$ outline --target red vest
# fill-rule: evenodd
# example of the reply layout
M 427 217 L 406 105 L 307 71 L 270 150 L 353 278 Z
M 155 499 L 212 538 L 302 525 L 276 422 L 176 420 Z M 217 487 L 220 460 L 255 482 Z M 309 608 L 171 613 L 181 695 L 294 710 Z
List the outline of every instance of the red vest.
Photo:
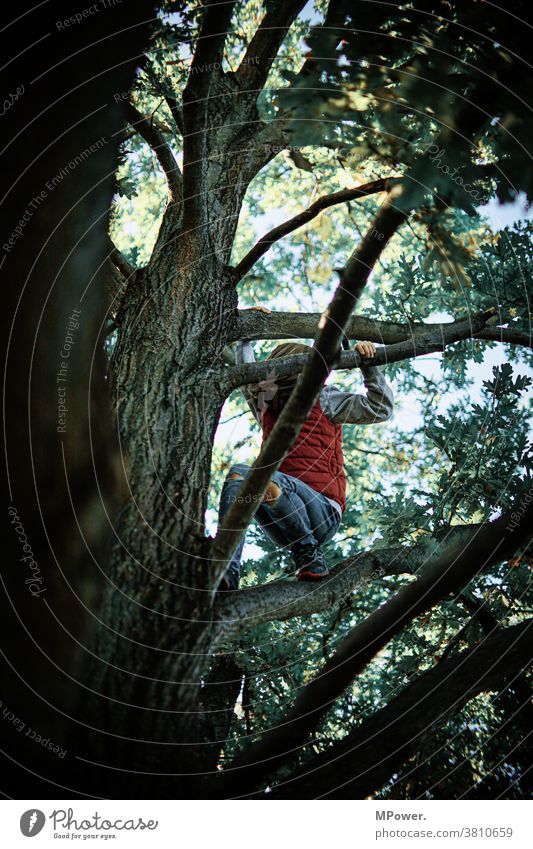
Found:
M 314 489 L 339 503 L 344 513 L 346 505 L 346 480 L 344 468 L 342 445 L 342 426 L 334 423 L 326 417 L 318 400 L 302 428 L 294 446 L 281 463 L 279 470 L 303 481 Z M 267 407 L 262 413 L 261 419 L 264 443 L 278 416 Z

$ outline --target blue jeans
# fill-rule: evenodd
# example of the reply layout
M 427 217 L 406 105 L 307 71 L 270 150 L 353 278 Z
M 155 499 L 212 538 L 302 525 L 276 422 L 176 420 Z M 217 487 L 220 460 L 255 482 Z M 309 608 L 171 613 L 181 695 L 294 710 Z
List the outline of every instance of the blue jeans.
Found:
M 323 545 L 333 537 L 339 526 L 341 515 L 326 497 L 299 479 L 281 472 L 275 472 L 271 479 L 281 490 L 281 494 L 275 502 L 269 504 L 262 502 L 256 511 L 255 518 L 266 535 L 278 546 L 291 549 L 296 544 Z M 230 469 L 222 490 L 219 511 L 219 522 L 233 503 L 239 499 L 239 492 L 243 483 L 242 479 L 230 479 L 231 474 L 237 474 L 245 478 L 250 470 L 250 466 L 243 464 L 235 464 Z M 244 533 L 228 567 L 228 578 L 233 586 L 237 586 L 240 572 L 240 564 L 245 538 Z

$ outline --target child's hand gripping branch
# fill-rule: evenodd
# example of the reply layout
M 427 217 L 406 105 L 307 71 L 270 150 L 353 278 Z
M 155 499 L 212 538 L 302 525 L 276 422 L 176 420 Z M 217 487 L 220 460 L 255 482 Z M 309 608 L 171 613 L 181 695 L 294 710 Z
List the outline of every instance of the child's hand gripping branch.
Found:
M 277 545 L 290 550 L 298 580 L 318 580 L 330 574 L 321 547 L 336 534 L 346 504 L 346 481 L 342 448 L 342 426 L 348 424 L 367 425 L 385 421 L 393 414 L 393 393 L 377 366 L 362 366 L 361 370 L 367 395 L 343 390 L 335 386 L 325 386 L 302 428 L 294 446 L 274 473 L 255 518 L 267 536 Z M 298 375 L 275 379 L 275 359 L 309 351 L 311 347 L 298 343 L 281 343 L 267 357 L 274 362 L 270 378 L 248 389 L 244 393 L 262 430 L 263 443 L 268 437 L 296 382 Z M 236 464 L 231 466 L 222 491 L 219 514 L 219 521 L 234 501 L 238 501 L 241 483 L 250 470 L 247 464 Z M 220 589 L 237 589 L 239 584 L 240 562 L 244 541 L 244 536 L 236 549 Z M 238 342 L 236 353 L 236 362 L 253 362 L 255 358 L 249 342 Z M 375 356 L 374 343 L 361 341 L 354 347 L 365 359 Z M 268 313 L 267 308 L 256 308 Z
M 365 357 L 369 358 L 373 358 L 376 352 L 375 347 L 372 342 L 368 342 L 362 341 L 355 344 L 355 350 Z

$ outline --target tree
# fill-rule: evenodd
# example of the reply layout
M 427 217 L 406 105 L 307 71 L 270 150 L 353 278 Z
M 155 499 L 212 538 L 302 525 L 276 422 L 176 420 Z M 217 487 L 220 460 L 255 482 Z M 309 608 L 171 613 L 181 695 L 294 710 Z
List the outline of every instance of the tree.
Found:
M 88 16 L 85 4 L 59 1 L 5 10 L 2 31 L 3 50 L 2 165 L 0 171 L 3 232 L 1 257 L 4 382 L 5 532 L 1 624 L 2 662 L 2 760 L 5 794 L 22 799 L 29 791 L 44 799 L 61 787 L 75 786 L 75 758 L 69 738 L 76 739 L 77 645 L 85 640 L 92 621 L 91 606 L 101 593 L 105 576 L 95 569 L 87 547 L 96 559 L 104 556 L 108 542 L 107 512 L 118 510 L 121 489 L 127 491 L 120 472 L 118 445 L 113 435 L 102 334 L 107 308 L 107 231 L 124 116 L 121 95 L 130 88 L 149 37 L 154 8 L 148 3 L 111 4 Z
M 531 260 L 527 227 L 495 235 L 475 210 L 495 195 L 505 202 L 533 191 L 523 149 L 531 118 L 515 104 L 528 101 L 527 76 L 518 71 L 527 37 L 506 11 L 494 12 L 494 37 L 479 36 L 479 4 L 365 4 L 365 30 L 357 27 L 357 3 L 318 4 L 309 23 L 301 0 L 265 3 L 172 3 L 165 7 L 125 112 L 122 158 L 109 247 L 112 275 L 109 375 L 127 494 L 114 526 L 115 540 L 100 604 L 91 607 L 98 625 L 81 655 L 84 735 L 77 744 L 83 792 L 116 793 L 117 769 L 122 797 L 148 794 L 167 797 L 262 794 L 267 783 L 278 796 L 384 792 L 428 742 L 427 714 L 436 729 L 471 700 L 516 684 L 527 693 L 531 643 L 525 593 L 531 508 L 531 462 L 523 395 L 532 381 L 511 368 L 526 363 L 531 342 L 525 294 Z M 355 521 L 362 500 L 356 490 L 344 527 L 355 535 L 328 581 L 312 590 L 284 580 L 225 595 L 215 593 L 225 566 L 274 472 L 291 446 L 331 371 L 358 370 L 360 355 L 340 348 L 344 338 L 380 342 L 375 362 L 421 398 L 421 427 L 395 437 L 390 463 L 375 437 L 349 435 L 346 455 L 364 454 L 363 477 L 369 483 L 373 451 L 395 497 L 377 487 L 373 513 Z M 313 353 L 277 361 L 276 375 L 299 374 L 298 383 L 243 487 L 243 504 L 234 506 L 213 537 L 207 526 L 226 459 L 213 463 L 213 443 L 225 402 L 235 390 L 269 376 L 267 363 L 234 365 L 230 346 L 238 339 L 269 340 L 291 337 L 315 340 Z M 425 354 L 444 352 L 437 389 L 466 389 L 469 366 L 497 344 L 510 360 L 496 367 L 479 403 L 468 405 L 459 391 L 456 403 L 439 412 L 413 362 Z M 274 297 L 276 278 L 286 279 L 289 267 L 308 285 L 311 303 L 339 278 L 327 309 L 260 313 L 237 306 Z M 286 638 L 296 619 L 312 642 L 322 635 L 323 663 L 314 656 L 274 682 L 275 651 L 264 652 L 262 634 Z M 506 626 L 485 639 L 469 623 L 484 591 L 496 584 L 511 562 L 512 616 L 495 618 Z M 297 197 L 288 174 L 321 188 L 310 205 L 278 224 L 268 203 L 282 201 L 279 185 L 292 212 Z M 377 710 L 375 666 L 384 651 L 396 662 L 380 695 L 387 705 Z M 145 239 L 123 229 L 134 203 L 141 212 Z M 378 764 L 371 737 L 390 723 L 393 731 Z M 270 231 L 251 240 L 255 217 L 270 212 Z M 394 470 L 413 459 L 403 491 Z M 361 723 L 353 693 L 358 684 L 367 718 Z M 335 779 L 335 757 L 342 757 L 344 792 Z M 246 726 L 243 735 L 233 717 L 237 701 Z M 416 641 L 409 670 L 404 664 L 408 640 Z M 281 557 L 265 547 L 270 572 Z M 518 760 L 513 764 L 515 784 L 526 768 Z M 431 781 L 418 764 L 418 780 L 425 789 Z M 309 49 L 302 55 L 298 40 L 304 35 Z M 460 609 L 457 618 L 446 616 L 451 604 Z M 276 702 L 269 706 L 266 693 L 271 685 Z M 515 13 L 526 17 L 525 4 L 517 3 Z M 225 769 L 216 774 L 222 748 Z M 362 599 L 363 618 L 352 607 Z

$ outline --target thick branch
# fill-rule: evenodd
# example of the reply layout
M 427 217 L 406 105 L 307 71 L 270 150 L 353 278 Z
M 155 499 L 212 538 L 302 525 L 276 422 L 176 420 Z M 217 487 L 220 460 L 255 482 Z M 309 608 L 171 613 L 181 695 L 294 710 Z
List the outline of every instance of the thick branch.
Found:
M 419 747 L 423 738 L 448 720 L 450 715 L 480 693 L 501 690 L 507 685 L 512 685 L 523 669 L 530 666 L 533 658 L 533 618 L 525 622 L 499 631 L 458 655 L 443 661 L 421 675 L 395 698 L 342 740 L 311 760 L 288 780 L 273 788 L 269 798 L 366 798 L 381 787 Z
M 312 585 L 299 582 L 279 581 L 220 595 L 215 606 L 215 620 L 223 621 L 224 637 L 233 636 L 242 631 L 273 621 L 280 621 L 324 611 L 342 602 L 359 586 L 382 576 L 400 574 L 411 571 L 415 559 L 410 559 L 408 549 L 399 546 L 391 549 L 377 549 L 360 553 L 343 561 L 332 568 L 328 579 Z
M 239 281 L 269 249 L 271 245 L 283 237 L 296 230 L 315 218 L 324 210 L 335 205 L 382 192 L 390 191 L 395 182 L 399 182 L 399 178 L 382 178 L 354 188 L 346 189 L 320 197 L 307 208 L 260 238 L 256 244 L 235 267 L 235 282 Z
M 215 0 L 206 0 L 202 23 L 190 68 L 187 83 L 183 91 L 183 170 L 184 192 L 184 214 L 189 228 L 193 229 L 205 220 L 206 141 L 208 128 L 208 109 L 211 86 L 216 66 L 221 66 L 225 42 L 235 3 Z
M 459 595 L 459 599 L 467 609 L 478 621 L 484 634 L 490 636 L 502 627 L 499 621 L 492 612 L 486 600 L 475 596 L 465 591 Z M 525 675 L 518 674 L 511 688 L 515 693 L 519 706 L 519 712 L 528 728 L 533 729 L 533 704 L 531 687 Z
M 185 89 L 188 94 L 192 91 L 197 95 L 204 96 L 208 94 L 216 66 L 221 64 L 227 34 L 229 30 L 235 2 L 225 2 L 221 3 L 217 0 L 205 0 L 203 17 L 194 52 Z
M 169 190 L 173 201 L 180 201 L 182 188 L 182 179 L 180 170 L 171 148 L 160 131 L 130 103 L 126 103 L 125 107 L 127 120 L 136 130 L 153 150 L 166 176 Z
M 518 500 L 511 510 L 493 522 L 485 524 L 473 532 L 469 541 L 459 540 L 445 547 L 444 551 L 436 554 L 415 581 L 405 585 L 390 599 L 353 629 L 313 680 L 300 693 L 293 707 L 278 725 L 268 731 L 260 741 L 246 750 L 233 764 L 233 777 L 224 778 L 224 792 L 231 794 L 247 792 L 263 778 L 282 764 L 295 749 L 305 743 L 309 735 L 335 700 L 388 642 L 416 617 L 429 610 L 451 592 L 466 585 L 480 571 L 514 553 L 523 542 L 531 539 L 533 524 L 533 504 L 528 506 L 515 529 L 512 525 L 511 514 L 523 508 L 523 504 Z
M 495 319 L 490 317 L 490 313 L 483 312 L 472 315 L 469 319 L 459 319 L 453 322 L 441 323 L 414 322 L 409 324 L 399 322 L 370 319 L 363 316 L 355 315 L 349 321 L 345 330 L 346 339 L 359 340 L 365 339 L 380 344 L 389 344 L 428 336 L 432 338 L 445 334 L 451 343 L 456 327 L 461 326 L 468 320 L 472 321 L 472 337 L 489 341 L 497 341 L 533 347 L 532 334 L 524 331 L 498 327 L 491 324 Z M 237 320 L 227 341 L 244 340 L 314 338 L 320 318 L 320 313 L 304 313 L 278 312 L 264 313 L 254 309 L 238 310 Z M 485 325 L 480 331 L 476 330 L 478 320 L 485 315 L 490 322 L 490 326 Z
M 332 568 L 328 578 L 311 586 L 301 582 L 279 581 L 220 595 L 215 606 L 215 620 L 223 623 L 224 637 L 234 636 L 240 632 L 273 621 L 281 621 L 300 616 L 308 615 L 325 611 L 344 601 L 358 587 L 383 576 L 413 573 L 424 566 L 434 547 L 442 542 L 442 534 L 438 538 L 430 537 L 424 544 L 411 548 L 400 546 L 389 548 L 377 548 L 359 553 L 342 561 Z M 448 546 L 454 541 L 469 539 L 481 525 L 453 526 L 447 533 L 445 540 Z
M 247 49 L 246 53 L 236 73 L 239 84 L 242 88 L 259 92 L 263 87 L 273 62 L 284 39 L 290 27 L 297 16 L 306 4 L 306 0 L 279 0 L 269 4 L 269 9 L 265 14 Z
M 319 331 L 314 347 L 305 364 L 296 385 L 259 454 L 241 488 L 239 502 L 234 503 L 226 514 L 213 543 L 213 560 L 216 570 L 213 580 L 217 583 L 243 532 L 253 517 L 271 477 L 294 444 L 302 426 L 315 403 L 321 388 L 337 359 L 344 328 L 355 305 L 363 290 L 373 265 L 392 236 L 407 217 L 407 213 L 397 211 L 394 204 L 396 190 L 392 190 L 387 202 L 380 209 L 370 229 L 341 273 L 341 281 L 330 304 L 319 323 Z M 383 235 L 382 239 L 375 239 L 375 232 Z

